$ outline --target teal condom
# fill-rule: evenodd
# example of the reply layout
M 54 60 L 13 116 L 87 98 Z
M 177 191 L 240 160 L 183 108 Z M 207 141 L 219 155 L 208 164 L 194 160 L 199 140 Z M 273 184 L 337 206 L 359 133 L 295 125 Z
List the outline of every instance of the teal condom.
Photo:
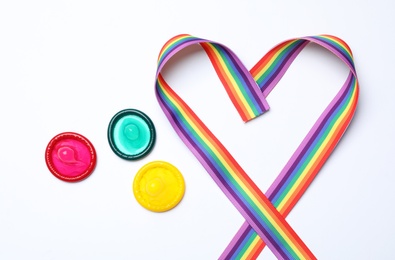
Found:
M 154 125 L 149 117 L 141 111 L 134 109 L 125 109 L 114 115 L 109 124 L 108 131 L 108 140 L 111 148 L 115 154 L 124 159 L 131 160 L 136 160 L 148 154 L 152 149 L 155 143 L 156 138 L 156 134 Z

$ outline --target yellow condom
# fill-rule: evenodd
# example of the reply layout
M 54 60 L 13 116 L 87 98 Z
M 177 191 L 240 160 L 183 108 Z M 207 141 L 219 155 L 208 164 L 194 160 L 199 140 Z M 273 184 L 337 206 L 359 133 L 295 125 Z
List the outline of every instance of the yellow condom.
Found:
M 134 179 L 133 186 L 133 192 L 136 199 L 140 205 L 149 210 L 156 212 L 162 212 L 167 211 L 175 207 L 180 202 L 184 195 L 185 191 L 185 184 L 183 176 L 177 168 L 168 162 L 160 161 L 153 161 L 143 166 L 137 173 Z

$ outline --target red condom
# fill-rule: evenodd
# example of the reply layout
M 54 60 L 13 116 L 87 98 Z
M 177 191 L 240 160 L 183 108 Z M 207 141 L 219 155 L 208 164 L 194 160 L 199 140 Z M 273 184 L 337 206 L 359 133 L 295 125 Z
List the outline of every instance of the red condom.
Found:
M 51 173 L 56 177 L 64 181 L 71 182 L 76 182 L 84 179 L 92 173 L 96 165 L 96 158 L 97 158 L 95 150 L 93 146 L 89 140 L 83 136 L 79 134 L 71 132 L 65 132 L 57 135 L 48 143 L 45 154 L 46 163 Z

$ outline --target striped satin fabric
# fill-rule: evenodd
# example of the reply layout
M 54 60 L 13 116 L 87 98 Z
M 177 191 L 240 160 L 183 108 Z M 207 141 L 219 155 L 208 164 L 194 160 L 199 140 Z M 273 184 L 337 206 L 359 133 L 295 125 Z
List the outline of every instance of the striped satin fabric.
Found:
M 180 137 L 202 164 L 216 183 L 244 217 L 246 221 L 224 252 L 219 258 L 224 259 L 252 259 L 257 257 L 266 244 L 279 259 L 317 259 L 284 219 L 309 185 L 341 137 L 350 121 L 354 112 L 358 95 L 358 87 L 351 52 L 344 42 L 334 36 L 320 36 L 300 38 L 286 41 L 276 46 L 263 57 L 250 72 L 244 66 L 233 52 L 224 45 L 187 35 L 179 35 L 169 40 L 161 50 L 158 60 L 156 91 L 158 101 L 173 127 Z M 351 72 L 343 87 L 319 119 L 266 194 L 265 196 L 219 141 L 188 106 L 171 88 L 159 73 L 167 61 L 180 50 L 192 44 L 200 44 L 206 52 L 233 103 L 243 120 L 247 121 L 265 112 L 269 107 L 265 99 L 298 54 L 310 41 L 327 48 L 344 61 L 350 68 Z
M 188 35 L 178 35 L 169 40 L 163 47 L 158 58 L 158 68 L 157 72 L 159 73 L 167 61 L 180 50 L 190 45 L 200 43 L 203 48 L 209 53 L 209 57 L 217 73 L 225 88 L 235 107 L 244 121 L 247 121 L 263 113 L 269 109 L 269 107 L 257 84 L 248 71 L 235 54 L 228 48 L 226 46 Z
M 283 216 L 287 216 L 317 174 L 344 133 L 354 114 L 358 99 L 358 84 L 351 51 L 345 42 L 335 36 L 314 36 L 285 42 L 275 47 L 250 70 L 252 74 L 266 96 L 279 80 L 295 57 L 294 53 L 299 53 L 306 43 L 313 42 L 327 48 L 344 61 L 350 69 L 350 73 L 345 83 L 336 96 L 319 118 L 313 127 L 295 152 L 273 184 L 266 193 L 266 195 Z M 246 221 L 222 255 L 220 259 L 255 259 L 263 249 L 265 244 Z

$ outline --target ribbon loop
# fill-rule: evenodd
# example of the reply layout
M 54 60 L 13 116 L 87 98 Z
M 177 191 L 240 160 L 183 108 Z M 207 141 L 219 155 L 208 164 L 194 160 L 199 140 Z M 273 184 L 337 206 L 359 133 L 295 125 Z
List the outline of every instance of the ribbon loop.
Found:
M 265 112 L 269 109 L 269 106 L 259 87 L 250 73 L 235 54 L 230 49 L 223 45 L 215 42 L 191 36 L 192 35 L 183 34 L 174 37 L 167 42 L 160 51 L 158 61 L 157 78 L 161 70 L 169 59 L 181 50 L 191 45 L 198 44 L 206 51 L 210 60 L 231 100 L 241 117 L 245 122 L 256 117 Z
M 219 259 L 255 259 L 263 249 L 266 244 L 279 259 L 317 259 L 287 222 L 285 218 L 310 184 L 344 133 L 355 112 L 359 89 L 351 50 L 345 42 L 335 36 L 323 35 L 291 39 L 277 45 L 271 50 L 248 72 L 235 54 L 228 48 L 221 44 L 187 35 L 179 35 L 169 40 L 161 50 L 158 60 L 158 68 L 156 78 L 156 95 L 160 105 L 176 132 L 202 164 L 219 187 L 244 217 L 246 221 Z M 279 81 L 298 54 L 310 42 L 317 44 L 329 50 L 343 61 L 350 69 L 350 73 L 343 86 L 314 125 L 265 195 L 244 171 L 221 143 L 211 132 L 184 101 L 171 89 L 160 73 L 166 62 L 181 49 L 194 44 L 199 44 L 204 49 L 234 105 L 245 122 L 269 110 L 265 98 Z

